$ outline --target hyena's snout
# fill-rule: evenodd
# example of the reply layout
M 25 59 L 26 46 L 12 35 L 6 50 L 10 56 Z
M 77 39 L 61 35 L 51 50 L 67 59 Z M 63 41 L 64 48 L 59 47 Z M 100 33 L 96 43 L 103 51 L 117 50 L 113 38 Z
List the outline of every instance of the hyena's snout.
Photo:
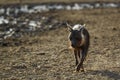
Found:
M 73 40 L 71 41 L 71 45 L 74 49 L 75 48 L 79 47 L 79 42 L 77 40 Z

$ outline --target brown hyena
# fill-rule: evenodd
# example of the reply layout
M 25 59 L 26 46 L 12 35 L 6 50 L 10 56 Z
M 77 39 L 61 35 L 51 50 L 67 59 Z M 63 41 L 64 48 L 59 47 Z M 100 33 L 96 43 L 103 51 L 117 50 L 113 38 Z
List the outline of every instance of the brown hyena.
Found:
M 71 45 L 69 45 L 73 48 L 76 61 L 76 67 L 77 65 L 76 71 L 79 71 L 81 68 L 81 71 L 85 72 L 84 71 L 83 63 L 87 55 L 88 50 L 90 42 L 90 37 L 88 32 L 85 28 L 85 25 L 82 25 L 78 24 L 74 26 L 73 27 L 68 24 L 66 25 L 69 27 L 70 35 L 69 33 L 69 38 Z

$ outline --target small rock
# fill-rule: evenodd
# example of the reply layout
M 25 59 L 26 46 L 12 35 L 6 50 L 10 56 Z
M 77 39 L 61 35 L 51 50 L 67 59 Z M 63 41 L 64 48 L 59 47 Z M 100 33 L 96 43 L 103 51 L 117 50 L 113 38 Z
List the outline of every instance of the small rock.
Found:
M 15 65 L 11 68 L 20 69 L 26 69 L 28 67 L 24 64 L 19 64 L 21 65 Z
M 94 39 L 98 39 L 98 37 L 94 37 Z
M 40 53 L 36 54 L 38 55 L 45 55 L 47 53 L 42 52 Z
M 113 31 L 116 31 L 118 29 L 116 28 L 112 28 Z

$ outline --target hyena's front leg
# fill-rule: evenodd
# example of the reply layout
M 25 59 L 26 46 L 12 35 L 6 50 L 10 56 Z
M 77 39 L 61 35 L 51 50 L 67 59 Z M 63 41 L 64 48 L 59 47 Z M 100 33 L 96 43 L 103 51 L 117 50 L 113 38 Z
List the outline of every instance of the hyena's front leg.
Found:
M 78 52 L 79 62 L 81 58 L 81 51 L 83 50 L 79 49 Z M 82 64 L 81 69 L 81 71 L 84 72 L 84 68 Z
M 78 50 L 78 55 L 80 61 L 81 55 L 80 57 L 81 53 L 81 49 Z
M 85 59 L 87 54 L 87 50 L 86 49 L 82 49 L 82 54 L 81 52 L 82 56 L 80 62 L 77 67 L 76 71 L 79 71 L 80 69 L 81 67 L 83 72 L 84 70 L 83 63 Z
M 79 61 L 78 63 L 78 51 L 76 50 L 74 50 L 75 60 L 76 60 L 75 64 L 78 65 Z

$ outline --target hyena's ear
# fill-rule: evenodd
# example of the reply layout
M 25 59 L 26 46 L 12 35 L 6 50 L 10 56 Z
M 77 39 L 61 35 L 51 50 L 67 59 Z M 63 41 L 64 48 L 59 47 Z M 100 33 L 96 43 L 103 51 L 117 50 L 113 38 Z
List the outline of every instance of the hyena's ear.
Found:
M 67 23 L 66 24 L 67 26 L 69 31 L 72 32 L 73 31 L 72 26 Z
M 84 27 L 87 25 L 85 24 L 81 25 Z

